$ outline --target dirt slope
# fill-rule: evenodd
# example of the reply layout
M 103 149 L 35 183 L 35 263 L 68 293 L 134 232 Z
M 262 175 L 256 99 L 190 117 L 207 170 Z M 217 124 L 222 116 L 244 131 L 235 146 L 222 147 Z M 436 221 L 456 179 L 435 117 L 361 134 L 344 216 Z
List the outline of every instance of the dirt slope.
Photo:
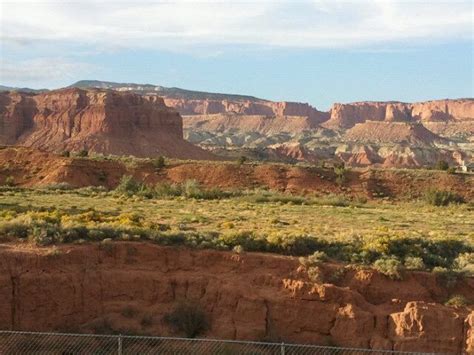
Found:
M 252 189 L 258 187 L 301 194 L 312 193 L 326 194 L 333 193 L 371 197 L 376 196 L 383 196 L 399 199 L 421 197 L 428 188 L 454 191 L 469 200 L 474 199 L 474 174 L 450 174 L 440 171 L 412 170 L 378 170 L 364 169 L 353 170 L 347 173 L 346 182 L 341 186 L 336 183 L 336 177 L 331 169 L 325 169 L 278 164 L 245 164 L 240 166 L 235 163 L 215 162 L 182 162 L 174 163 L 158 171 L 151 163 L 144 161 L 128 168 L 124 163 L 116 160 L 97 161 L 92 159 L 66 158 L 50 153 L 31 149 L 18 147 L 0 149 L 0 185 L 11 176 L 17 186 L 37 186 L 65 182 L 77 187 L 102 185 L 113 189 L 124 174 L 132 175 L 137 179 L 150 184 L 161 182 L 181 183 L 192 178 L 209 187 Z
M 447 143 L 447 141 L 433 133 L 422 125 L 405 122 L 388 122 L 366 121 L 366 122 L 357 124 L 346 132 L 344 136 L 344 140 L 361 143 L 408 143 L 411 147 L 416 146 L 430 146 L 437 142 Z
M 265 340 L 386 349 L 459 353 L 463 350 L 474 351 L 474 312 L 467 308 L 450 308 L 440 304 L 452 292 L 462 294 L 472 302 L 474 293 L 474 280 L 470 279 L 460 282 L 448 292 L 430 273 L 413 273 L 406 275 L 404 281 L 392 281 L 369 270 L 348 270 L 337 284 L 322 284 L 310 282 L 295 258 L 252 253 L 239 254 L 206 250 L 197 251 L 183 248 L 162 247 L 147 243 L 117 242 L 108 245 L 60 246 L 53 254 L 50 250 L 11 245 L 0 245 L 0 322 L 6 329 L 81 331 L 118 331 L 124 334 L 131 332 L 160 335 L 175 335 L 162 318 L 176 303 L 187 300 L 200 306 L 210 318 L 210 328 L 203 336 L 231 339 Z M 329 277 L 340 266 L 333 264 L 325 264 L 322 269 Z M 152 315 L 151 322 L 143 322 L 144 315 Z

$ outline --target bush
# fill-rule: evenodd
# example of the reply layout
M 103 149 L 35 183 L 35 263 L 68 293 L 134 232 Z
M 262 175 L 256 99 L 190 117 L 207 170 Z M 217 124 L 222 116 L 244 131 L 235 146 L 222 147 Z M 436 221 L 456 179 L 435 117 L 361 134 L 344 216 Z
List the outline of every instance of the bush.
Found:
M 60 155 L 63 157 L 70 157 L 70 151 L 68 150 L 64 150 L 66 151 L 62 151 Z
M 343 161 L 334 165 L 333 169 L 336 176 L 336 182 L 340 185 L 342 185 L 346 180 L 346 176 L 347 170 Z
M 143 185 L 135 180 L 132 176 L 128 175 L 123 175 L 118 185 L 115 190 L 122 193 L 129 195 L 133 195 L 137 193 L 141 190 L 142 190 Z
M 160 183 L 156 185 L 155 186 L 154 191 L 156 196 L 159 197 L 174 197 L 181 196 L 183 192 L 182 187 L 181 185 L 165 183 Z
M 328 259 L 327 254 L 323 251 L 317 251 L 307 257 L 300 257 L 299 260 L 302 265 L 306 267 L 315 266 L 316 266 L 325 261 Z
M 435 165 L 435 169 L 445 171 L 449 169 L 449 163 L 443 160 L 439 160 Z
M 444 191 L 433 189 L 431 189 L 426 192 L 424 197 L 426 202 L 432 205 L 437 206 L 446 206 L 452 203 L 461 204 L 459 203 L 464 203 L 464 199 L 457 194 L 449 191 Z
M 323 281 L 323 275 L 321 269 L 317 266 L 313 266 L 308 268 L 307 273 L 310 280 L 315 283 L 322 283 Z
M 153 160 L 152 163 L 155 169 L 156 170 L 160 170 L 165 167 L 165 158 L 163 156 L 159 156 L 159 157 Z
M 405 260 L 404 265 L 406 269 L 411 270 L 423 270 L 425 269 L 425 265 L 423 259 L 420 257 L 406 257 Z
M 260 192 L 252 195 L 246 196 L 245 200 L 254 203 L 277 203 L 288 204 L 301 205 L 305 203 L 310 203 L 307 199 L 303 197 L 283 194 L 278 193 L 266 192 Z
M 474 252 L 467 252 L 465 253 L 459 254 L 455 259 L 453 265 L 455 269 L 467 275 L 468 276 L 474 276 Z
M 237 160 L 237 164 L 239 165 L 243 165 L 247 160 L 247 157 L 245 156 L 240 156 Z
M 15 184 L 14 177 L 12 176 L 7 176 L 4 182 L 5 187 L 6 186 L 13 187 Z
M 189 338 L 194 338 L 204 332 L 210 327 L 206 315 L 198 305 L 190 303 L 179 303 L 171 313 L 167 314 L 164 318 L 165 322 L 169 324 L 175 331 L 186 334 L 184 335 Z
M 402 278 L 401 271 L 401 264 L 399 260 L 393 257 L 384 257 L 375 261 L 373 265 L 376 270 L 380 273 L 394 280 L 399 280 Z
M 339 195 L 328 195 L 328 196 L 317 198 L 314 202 L 315 204 L 324 206 L 345 207 L 349 206 L 350 205 L 350 201 L 348 201 L 346 197 Z
M 78 158 L 79 157 L 88 157 L 89 154 L 88 150 L 83 149 L 81 150 L 77 153 Z
M 447 306 L 458 307 L 463 307 L 469 304 L 468 303 L 467 299 L 464 296 L 460 295 L 455 295 L 451 297 L 445 302 L 446 307 Z
M 44 189 L 46 190 L 55 191 L 59 190 L 60 191 L 66 191 L 71 190 L 74 188 L 69 183 L 65 182 L 60 182 L 62 183 L 50 184 L 45 186 Z

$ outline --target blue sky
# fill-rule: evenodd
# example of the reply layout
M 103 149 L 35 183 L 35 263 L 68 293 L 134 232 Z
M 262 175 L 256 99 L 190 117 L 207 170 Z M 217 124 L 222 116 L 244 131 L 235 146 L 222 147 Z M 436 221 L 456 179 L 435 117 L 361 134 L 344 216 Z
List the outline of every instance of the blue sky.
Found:
M 77 1 L 73 2 L 43 1 L 28 3 L 19 0 L 1 3 L 0 83 L 4 85 L 55 88 L 83 79 L 93 79 L 123 82 L 147 83 L 206 91 L 247 94 L 269 99 L 307 102 L 321 109 L 328 109 L 332 103 L 371 100 L 417 101 L 441 98 L 473 97 L 473 7 L 470 1 L 327 1 L 255 1 L 251 2 L 209 1 L 145 1 L 141 2 Z

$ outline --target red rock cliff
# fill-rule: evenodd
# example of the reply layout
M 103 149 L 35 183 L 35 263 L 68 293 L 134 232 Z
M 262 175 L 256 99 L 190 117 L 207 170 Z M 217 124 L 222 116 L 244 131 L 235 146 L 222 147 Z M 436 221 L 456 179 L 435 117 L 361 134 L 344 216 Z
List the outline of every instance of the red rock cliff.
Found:
M 333 128 L 349 128 L 358 123 L 362 123 L 368 120 L 373 121 L 392 121 L 433 122 L 443 121 L 441 122 L 474 120 L 474 99 L 459 99 L 457 100 L 443 100 L 429 101 L 417 103 L 381 102 L 363 102 L 344 104 L 334 104 L 330 112 L 330 118 L 324 125 Z
M 49 331 L 53 330 L 90 332 L 104 330 L 104 326 L 123 334 L 131 332 L 159 335 L 175 335 L 162 318 L 178 303 L 185 300 L 198 304 L 208 316 L 210 329 L 201 336 L 228 339 L 266 340 L 366 348 L 447 353 L 472 353 L 474 349 L 473 312 L 468 307 L 452 308 L 441 304 L 449 295 L 432 274 L 417 272 L 406 275 L 403 281 L 393 281 L 370 270 L 350 270 L 335 284 L 310 282 L 295 258 L 255 253 L 236 253 L 157 246 L 150 243 L 115 242 L 107 245 L 58 246 L 55 253 L 47 249 L 28 249 L 4 244 L 0 249 L 0 322 L 4 329 Z M 474 292 L 473 278 L 458 283 L 450 292 L 462 294 L 472 303 Z M 333 275 L 338 265 L 323 265 L 323 274 Z M 146 315 L 150 321 L 145 324 L 142 320 Z
M 230 113 L 246 115 L 284 116 L 303 116 L 308 117 L 319 123 L 329 119 L 329 114 L 318 110 L 306 103 L 288 102 L 256 101 L 205 100 L 181 99 L 165 98 L 166 105 L 173 107 L 183 115 L 205 115 L 223 113 Z
M 154 96 L 147 97 L 134 94 L 103 90 L 63 89 L 33 96 L 15 93 L 0 93 L 0 144 L 15 144 L 51 150 L 78 150 L 85 149 L 106 154 L 149 156 L 164 155 L 181 158 L 211 158 L 209 154 L 183 140 L 182 129 L 182 119 L 176 111 L 166 106 L 161 98 Z

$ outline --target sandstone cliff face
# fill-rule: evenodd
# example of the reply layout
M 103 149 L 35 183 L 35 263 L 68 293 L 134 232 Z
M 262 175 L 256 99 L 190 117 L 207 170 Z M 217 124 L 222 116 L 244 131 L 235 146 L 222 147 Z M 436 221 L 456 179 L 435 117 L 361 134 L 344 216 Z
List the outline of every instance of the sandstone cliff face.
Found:
M 251 253 L 238 254 L 206 250 L 197 251 L 183 248 L 162 247 L 147 243 L 115 242 L 109 245 L 59 246 L 55 254 L 51 254 L 47 248 L 33 249 L 4 244 L 0 249 L 0 322 L 4 329 L 49 331 L 53 330 L 90 332 L 104 330 L 104 323 L 112 331 L 144 333 L 155 335 L 178 335 L 162 319 L 178 302 L 187 301 L 197 304 L 208 316 L 211 328 L 202 336 L 215 338 L 278 341 L 383 349 L 456 353 L 473 351 L 472 309 L 466 308 L 451 308 L 439 304 L 448 294 L 438 283 L 433 275 L 422 273 L 411 273 L 402 281 L 392 281 L 370 270 L 349 271 L 337 284 L 322 284 L 309 281 L 295 258 Z M 451 291 L 465 295 L 472 303 L 474 292 L 473 279 L 469 279 L 458 285 Z M 341 266 L 328 264 L 321 269 L 329 275 Z M 146 315 L 151 320 L 145 324 L 141 321 Z M 124 312 L 125 308 L 134 310 L 131 315 Z
M 458 100 L 440 100 L 415 103 L 383 102 L 363 102 L 344 104 L 334 104 L 330 111 L 330 119 L 325 124 L 326 127 L 335 128 L 349 128 L 358 123 L 362 123 L 366 121 L 398 121 L 421 122 L 444 122 L 455 121 L 474 120 L 474 99 L 460 99 Z
M 147 97 L 134 94 L 103 90 L 64 89 L 32 96 L 14 93 L 6 93 L 0 94 L 1 123 L 0 128 L 0 144 L 14 144 L 35 147 L 53 151 L 85 149 L 106 154 L 130 154 L 140 156 L 151 156 L 164 155 L 183 158 L 210 158 L 211 155 L 183 140 L 182 131 L 182 120 L 177 112 L 167 107 L 161 98 L 154 96 Z
M 196 100 L 165 98 L 166 105 L 174 108 L 183 115 L 196 115 L 229 114 L 252 115 L 275 116 L 300 116 L 309 117 L 312 121 L 320 123 L 328 119 L 330 114 L 317 110 L 313 107 L 305 103 L 288 102 L 254 101 L 206 100 Z

